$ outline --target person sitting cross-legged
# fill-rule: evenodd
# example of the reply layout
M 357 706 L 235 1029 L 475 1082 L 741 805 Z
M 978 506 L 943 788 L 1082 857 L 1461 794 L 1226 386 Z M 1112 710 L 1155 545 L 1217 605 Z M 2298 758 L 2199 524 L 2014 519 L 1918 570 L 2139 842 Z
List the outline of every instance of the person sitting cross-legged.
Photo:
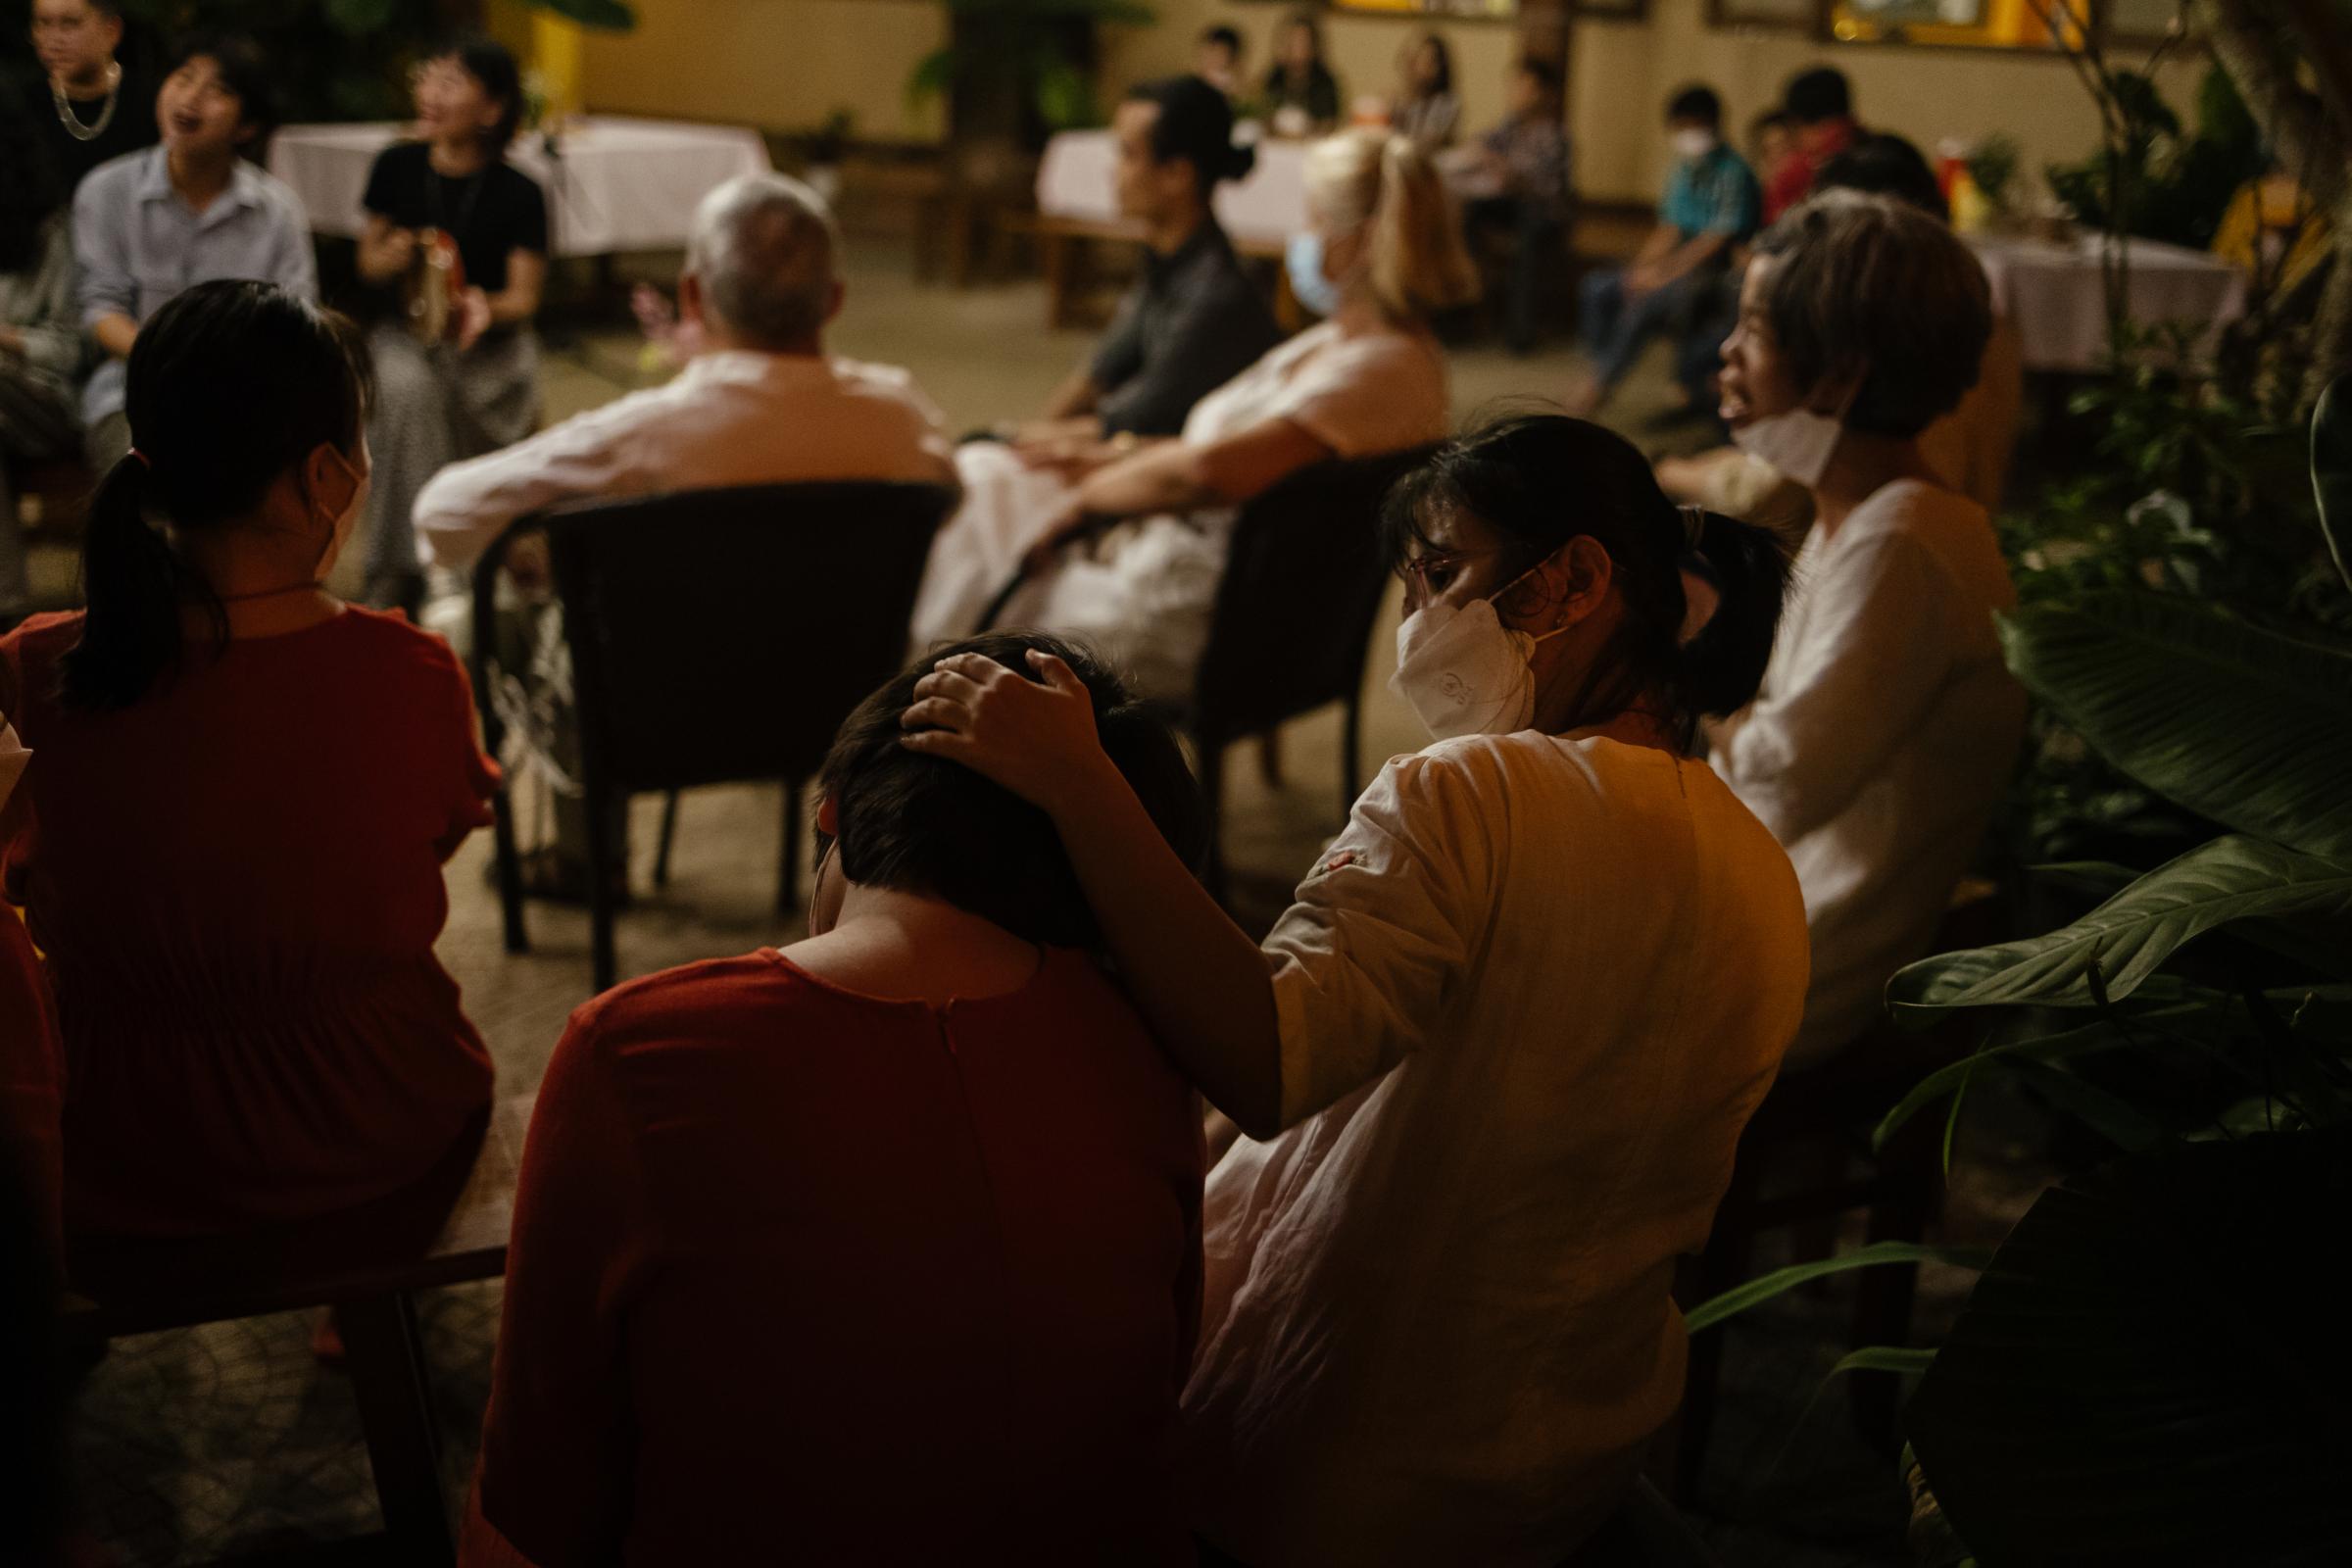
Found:
M 576 1012 L 548 1068 L 522 1159 L 492 1391 L 461 1561 L 469 1567 L 616 1563 L 1192 1563 L 1168 1464 L 1200 1307 L 1201 1132 L 1198 1101 L 1095 953 L 1102 938 L 1051 820 L 975 772 L 904 747 L 901 716 L 929 662 L 886 684 L 847 720 L 823 768 L 819 829 L 830 836 L 803 942 L 658 973 L 613 990 Z M 1203 838 L 1200 801 L 1173 735 L 1092 658 L 1046 637 L 1007 634 L 955 648 L 1025 674 L 1040 650 L 1070 664 L 1109 757 L 1174 854 L 1194 859 Z
M 956 482 L 940 414 L 904 369 L 836 358 L 825 353 L 824 332 L 844 304 L 839 236 L 831 214 L 815 191 L 779 173 L 737 177 L 711 192 L 700 207 L 679 288 L 682 344 L 692 356 L 673 380 L 579 415 L 505 450 L 444 467 L 417 495 L 414 516 L 416 544 L 438 582 L 424 621 L 462 647 L 470 645 L 470 569 L 498 535 L 523 516 L 567 500 L 641 496 L 676 489 L 820 481 Z M 586 892 L 586 830 L 576 790 L 577 752 L 561 617 L 544 588 L 543 554 L 526 546 L 509 555 L 522 584 L 501 615 L 500 683 L 493 693 L 516 747 L 555 781 L 555 843 L 531 861 L 533 891 L 577 898 Z

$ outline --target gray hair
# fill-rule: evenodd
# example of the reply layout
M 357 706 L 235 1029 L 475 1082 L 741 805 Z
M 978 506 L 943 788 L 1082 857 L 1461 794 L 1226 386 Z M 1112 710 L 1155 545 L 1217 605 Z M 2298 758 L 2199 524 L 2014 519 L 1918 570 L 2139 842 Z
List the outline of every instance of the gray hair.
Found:
M 782 351 L 810 341 L 826 321 L 838 278 L 839 233 L 825 201 L 805 183 L 774 172 L 739 175 L 711 190 L 697 210 L 686 265 L 700 280 L 710 311 L 733 335 L 749 345 Z

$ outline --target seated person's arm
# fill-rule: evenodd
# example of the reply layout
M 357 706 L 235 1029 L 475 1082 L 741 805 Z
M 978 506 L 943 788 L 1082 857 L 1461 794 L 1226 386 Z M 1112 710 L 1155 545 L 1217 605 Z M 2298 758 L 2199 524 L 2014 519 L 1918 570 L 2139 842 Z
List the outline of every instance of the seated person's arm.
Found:
M 1647 271 L 1674 250 L 1680 238 L 1679 230 L 1664 222 L 1659 222 L 1652 227 L 1627 269 L 1629 277 Z
M 1196 403 L 1233 378 L 1247 362 L 1237 363 L 1236 347 L 1251 359 L 1269 345 L 1263 340 L 1265 313 L 1254 294 L 1218 290 L 1193 294 L 1162 332 L 1159 351 L 1101 398 L 1097 409 L 1104 431 L 1150 434 L 1180 431 Z
M 1298 422 L 1278 417 L 1206 445 L 1175 440 L 1152 444 L 1089 475 L 1077 488 L 1077 507 L 1088 515 L 1128 516 L 1240 503 L 1254 497 L 1293 472 L 1332 457 L 1332 448 Z
M 492 541 L 516 519 L 555 504 L 580 496 L 633 494 L 632 476 L 642 471 L 635 460 L 636 442 L 599 411 L 564 421 L 509 448 L 441 468 L 417 495 L 412 517 L 419 549 L 430 564 L 452 570 L 469 570 Z
M 1692 271 L 1723 253 L 1733 241 L 1730 234 L 1718 231 L 1698 233 L 1675 245 L 1652 263 L 1649 269 L 1650 287 L 1663 286 Z
M 416 256 L 417 231 L 396 225 L 382 214 L 368 213 L 357 244 L 357 270 L 364 280 L 378 285 L 394 282 L 406 273 Z
M 102 350 L 117 359 L 127 358 L 137 331 L 137 285 L 128 269 L 125 216 L 105 195 L 97 181 L 85 180 L 75 195 L 73 225 L 74 259 L 79 279 L 80 318 Z
M 110 313 L 94 319 L 90 327 L 92 337 L 104 352 L 118 359 L 127 359 L 138 331 L 137 322 L 125 314 Z
M 466 1563 L 558 1565 L 617 1560 L 627 1515 L 633 1455 L 622 1313 L 652 1262 L 652 1221 L 625 1107 L 595 1044 L 595 1010 L 578 1013 L 555 1052 L 537 1099 L 517 1179 L 500 1335 L 474 1490 L 467 1511 L 462 1556 Z
M 488 295 L 491 322 L 498 324 L 527 323 L 535 317 L 541 304 L 548 266 L 545 256 L 527 249 L 517 248 L 509 253 L 507 287 L 500 292 Z
M 1096 380 L 1090 368 L 1081 368 L 1061 382 L 1048 400 L 1040 416 L 1041 422 L 1055 423 L 1076 419 L 1093 414 L 1102 395 L 1102 387 Z

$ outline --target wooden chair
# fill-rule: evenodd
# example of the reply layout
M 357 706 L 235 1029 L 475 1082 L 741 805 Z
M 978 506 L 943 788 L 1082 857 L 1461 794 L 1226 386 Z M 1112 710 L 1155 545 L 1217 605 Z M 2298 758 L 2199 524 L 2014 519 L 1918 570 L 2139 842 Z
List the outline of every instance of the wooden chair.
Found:
M 1830 1227 L 1843 1214 L 1866 1211 L 1866 1241 L 1921 1241 L 1942 1210 L 1941 1131 L 1934 1117 L 1915 1118 L 1884 1152 L 1871 1150 L 1874 1127 L 1918 1081 L 1970 1049 L 1969 1026 L 1956 1020 L 1922 1034 L 1884 1024 L 1821 1066 L 1781 1076 L 1750 1119 L 1740 1142 L 1733 1175 L 1704 1252 L 1687 1274 L 1686 1305 L 1710 1298 L 1752 1278 L 1753 1244 L 1767 1231 Z M 1720 1327 L 1691 1338 L 1677 1457 L 1677 1491 L 1687 1499 L 1695 1494 L 1721 1382 L 1724 1334 Z M 1917 1267 L 1887 1266 L 1858 1273 L 1853 1334 L 1856 1347 L 1908 1343 Z M 1971 879 L 1957 890 L 1930 951 L 1943 954 L 2002 941 L 2002 903 L 1993 884 Z M 1856 1377 L 1849 1386 L 1856 1419 L 1871 1440 L 1891 1450 L 1896 1442 L 1897 1387 L 1889 1377 Z M 1786 1180 L 1791 1164 L 1805 1172 L 1791 1183 Z
M 707 784 L 776 779 L 786 785 L 777 907 L 788 912 L 797 901 L 802 784 L 815 772 L 843 718 L 906 662 L 908 619 L 933 534 L 956 501 L 947 487 L 915 483 L 839 482 L 694 490 L 627 500 L 576 503 L 518 520 L 486 552 L 474 573 L 474 680 L 490 746 L 500 744 L 490 662 L 497 644 L 496 579 L 512 540 L 527 530 L 545 529 L 572 666 L 588 846 L 594 986 L 600 993 L 614 982 L 615 879 L 626 872 L 612 825 L 630 794 L 655 791 L 673 792 Z M 502 791 L 495 836 L 508 952 L 527 952 L 521 873 L 511 810 Z
M 192 1239 L 69 1238 L 63 1331 L 81 1343 L 289 1311 L 332 1307 L 340 1330 L 384 1522 L 382 1535 L 366 1539 L 377 1561 L 441 1566 L 456 1560 L 451 1512 L 442 1485 L 439 1440 L 414 1299 L 418 1291 L 504 1275 L 515 1182 L 534 1096 L 506 1098 L 429 1175 L 411 1188 L 357 1209 L 230 1237 Z M 319 1562 L 354 1560 L 363 1542 L 322 1544 L 313 1556 Z
M 1223 758 L 1227 747 L 1333 703 L 1345 704 L 1340 785 L 1341 814 L 1351 810 L 1360 783 L 1361 696 L 1370 633 L 1388 585 L 1389 565 L 1380 552 L 1376 523 L 1381 501 L 1398 478 L 1425 460 L 1431 446 L 1372 457 L 1331 461 L 1295 472 L 1241 507 L 1192 696 L 1173 715 L 1194 740 L 1203 792 L 1208 844 L 1205 883 L 1222 899 L 1224 886 L 1221 829 Z M 1017 576 L 989 606 L 980 626 L 995 625 L 1026 578 Z

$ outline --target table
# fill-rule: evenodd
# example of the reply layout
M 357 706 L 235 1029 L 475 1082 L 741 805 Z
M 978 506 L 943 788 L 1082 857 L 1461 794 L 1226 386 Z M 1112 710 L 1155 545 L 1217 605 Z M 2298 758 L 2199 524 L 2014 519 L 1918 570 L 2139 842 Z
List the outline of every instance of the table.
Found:
M 2085 233 L 2065 241 L 1975 234 L 1968 238 L 1986 273 L 1994 311 L 2014 324 L 2022 342 L 2024 367 L 2030 370 L 2093 372 L 2109 364 L 2109 328 L 2101 261 L 2103 236 Z M 2208 356 L 2222 328 L 2245 311 L 2247 280 L 2237 269 L 2209 253 L 2135 237 L 2126 242 L 2129 318 L 2143 328 L 2167 322 L 2200 323 L 2204 328 L 2196 347 Z
M 731 177 L 771 168 L 764 141 L 751 128 L 598 116 L 570 121 L 553 157 L 538 133 L 520 136 L 509 160 L 539 182 L 549 197 L 552 254 L 557 258 L 604 256 L 627 251 L 683 249 L 690 235 L 695 208 L 709 191 Z M 270 171 L 293 188 L 304 204 L 315 233 L 356 238 L 362 224 L 361 199 L 375 156 L 403 135 L 407 127 L 388 122 L 289 124 L 273 137 Z
M 1306 142 L 1263 140 L 1256 144 L 1256 163 L 1247 178 L 1220 184 L 1213 203 L 1221 224 L 1237 245 L 1279 253 L 1293 235 L 1306 226 L 1304 169 Z M 1064 131 L 1052 137 L 1041 160 L 1036 185 L 1037 203 L 1041 217 L 1085 224 L 1117 225 L 1122 221 L 1115 201 L 1116 137 L 1108 130 Z

